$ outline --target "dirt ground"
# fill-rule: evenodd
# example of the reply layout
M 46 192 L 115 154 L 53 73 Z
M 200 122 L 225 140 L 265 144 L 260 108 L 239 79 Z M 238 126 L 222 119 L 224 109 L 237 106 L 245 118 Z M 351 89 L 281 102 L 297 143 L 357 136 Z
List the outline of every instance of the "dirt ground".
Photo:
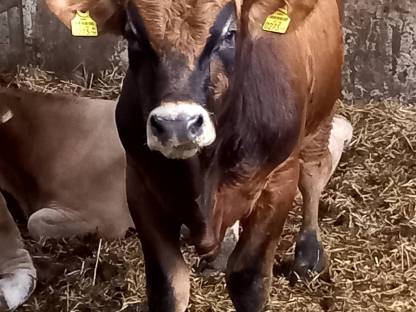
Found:
M 291 285 L 284 275 L 286 261 L 292 257 L 294 238 L 301 222 L 299 203 L 294 206 L 278 249 L 271 298 L 267 311 L 375 311 L 416 311 L 416 106 L 384 102 L 385 103 L 343 104 L 338 112 L 347 117 L 354 125 L 354 137 L 352 143 L 343 156 L 340 164 L 329 184 L 320 204 L 320 220 L 323 244 L 330 259 L 329 274 L 314 277 L 311 282 L 301 282 Z M 132 230 L 124 240 L 107 242 L 93 236 L 82 239 L 36 242 L 29 239 L 22 224 L 22 232 L 39 272 L 39 284 L 33 296 L 18 312 L 47 311 L 101 311 L 145 311 L 145 293 L 143 264 L 139 241 Z M 76 83 L 57 79 L 50 73 L 46 73 L 33 68 L 21 68 L 16 76 L 4 76 L 0 81 L 11 86 L 26 87 L 43 92 L 61 92 L 108 98 L 117 98 L 122 77 L 117 68 L 108 71 L 97 77 L 81 76 Z M 234 311 L 225 289 L 224 278 L 222 274 L 211 277 L 201 277 L 194 270 L 198 261 L 191 248 L 184 246 L 187 260 L 192 268 L 192 290 L 189 311 L 225 312 Z

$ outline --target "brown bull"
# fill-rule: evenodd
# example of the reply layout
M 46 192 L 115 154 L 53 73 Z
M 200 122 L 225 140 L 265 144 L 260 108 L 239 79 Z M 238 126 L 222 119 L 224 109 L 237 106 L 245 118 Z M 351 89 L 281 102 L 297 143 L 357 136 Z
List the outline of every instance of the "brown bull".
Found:
M 237 311 L 257 312 L 262 310 L 267 300 L 272 274 L 272 266 L 277 243 L 298 187 L 303 195 L 303 225 L 297 241 L 294 269 L 303 275 L 308 270 L 322 271 L 325 262 L 319 238 L 317 218 L 319 198 L 339 159 L 340 151 L 328 149 L 336 101 L 340 95 L 343 46 L 338 2 L 334 0 L 249 0 L 230 3 L 226 0 L 128 1 L 102 1 L 48 0 L 49 6 L 68 27 L 75 10 L 89 10 L 102 32 L 109 29 L 123 33 L 129 44 L 129 67 L 117 108 L 116 117 L 119 134 L 127 154 L 127 192 L 130 209 L 139 232 L 146 263 L 147 286 L 150 311 L 185 311 L 189 297 L 188 271 L 179 248 L 179 234 L 182 223 L 189 228 L 198 253 L 207 260 L 215 258 L 227 228 L 239 220 L 242 228 L 241 236 L 228 261 L 226 280 L 229 292 Z M 287 31 L 276 33 L 264 31 L 262 26 L 268 16 L 285 6 L 291 19 Z M 346 133 L 332 138 L 342 149 Z M 350 131 L 349 123 L 338 118 L 335 123 Z

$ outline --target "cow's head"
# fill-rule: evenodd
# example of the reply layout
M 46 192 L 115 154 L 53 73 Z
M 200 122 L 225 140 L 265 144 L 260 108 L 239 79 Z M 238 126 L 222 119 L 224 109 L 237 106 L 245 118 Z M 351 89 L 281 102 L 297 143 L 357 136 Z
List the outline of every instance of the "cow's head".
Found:
M 131 77 L 135 80 L 137 88 L 147 90 L 146 99 L 142 108 L 146 123 L 147 144 L 150 149 L 158 151 L 168 158 L 188 158 L 193 156 L 201 149 L 212 144 L 216 138 L 215 121 L 213 116 L 215 99 L 219 100 L 224 90 L 220 90 L 226 83 L 227 74 L 232 70 L 234 51 L 234 40 L 236 29 L 234 4 L 223 1 L 191 1 L 179 1 L 154 3 L 147 1 L 128 2 L 126 9 L 126 23 L 125 36 L 129 43 L 129 54 Z M 147 78 L 153 83 L 155 87 L 147 86 Z
M 172 0 L 46 0 L 50 8 L 68 28 L 76 10 L 88 10 L 97 23 L 101 32 L 113 31 L 124 35 L 129 44 L 129 69 L 123 91 L 124 98 L 134 99 L 135 103 L 139 109 L 134 112 L 134 116 L 140 115 L 140 123 L 146 126 L 147 145 L 151 150 L 155 150 L 170 158 L 188 158 L 194 156 L 198 151 L 214 142 L 219 131 L 216 120 L 223 108 L 222 101 L 226 94 L 231 99 L 236 92 L 227 92 L 229 84 L 235 89 L 242 88 L 246 91 L 243 101 L 250 100 L 251 111 L 244 110 L 244 115 L 257 114 L 247 127 L 262 129 L 276 123 L 275 115 L 279 114 L 287 119 L 278 126 L 285 130 L 277 136 L 278 128 L 268 132 L 283 142 L 293 134 L 283 126 L 296 123 L 292 121 L 294 113 L 285 111 L 285 107 L 265 117 L 257 103 L 267 106 L 282 94 L 276 87 L 278 79 L 272 60 L 276 58 L 267 40 L 256 40 L 267 35 L 261 29 L 265 17 L 287 4 L 292 21 L 303 19 L 318 0 Z M 235 54 L 237 23 L 239 27 L 238 46 L 248 35 L 254 40 L 243 52 Z M 231 82 L 239 79 L 229 80 L 231 71 L 235 79 L 245 75 L 245 81 L 239 84 Z M 235 117 L 241 128 L 247 124 Z M 259 142 L 261 148 L 276 144 L 264 144 Z M 255 141 L 254 136 L 241 134 Z M 127 117 L 131 125 L 133 117 Z M 234 67 L 234 57 L 238 63 Z M 221 133 L 227 131 L 221 128 Z M 264 77 L 264 71 L 268 76 Z
M 156 4 L 149 1 L 128 2 L 126 9 L 126 24 L 125 35 L 129 43 L 130 70 L 133 78 L 137 83 L 137 88 L 145 90 L 152 99 L 148 106 L 142 108 L 146 121 L 147 144 L 150 149 L 159 151 L 168 158 L 188 158 L 193 156 L 201 149 L 212 144 L 216 137 L 214 114 L 214 106 L 222 96 L 227 83 L 227 76 L 232 69 L 233 62 L 236 26 L 234 5 L 226 0 L 220 1 L 191 1 L 169 1 L 169 5 L 162 2 Z M 146 78 L 155 84 L 154 88 L 146 87 Z
M 168 158 L 188 158 L 193 156 L 201 149 L 212 144 L 216 138 L 214 106 L 219 103 L 227 87 L 229 74 L 232 70 L 233 64 L 236 27 L 235 4 L 229 0 L 208 1 L 204 0 L 193 1 L 185 0 L 173 1 L 125 0 L 119 1 L 113 0 L 85 1 L 67 0 L 46 0 L 50 8 L 69 28 L 70 21 L 76 10 L 89 10 L 92 16 L 97 22 L 100 29 L 108 28 L 107 24 L 112 23 L 112 29 L 118 31 L 114 21 L 123 21 L 122 31 L 129 44 L 129 74 L 126 79 L 132 79 L 128 84 L 136 86 L 125 92 L 139 92 L 141 109 L 146 127 L 147 144 L 150 149 L 159 151 Z

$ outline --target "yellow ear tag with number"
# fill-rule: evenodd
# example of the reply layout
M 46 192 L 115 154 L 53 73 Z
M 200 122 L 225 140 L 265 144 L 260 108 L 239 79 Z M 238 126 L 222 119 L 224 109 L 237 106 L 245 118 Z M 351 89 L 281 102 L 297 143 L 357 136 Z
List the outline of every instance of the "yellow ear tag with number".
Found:
M 73 36 L 86 37 L 94 37 L 98 36 L 98 31 L 96 22 L 91 18 L 89 11 L 84 12 L 78 11 L 77 10 L 75 17 L 72 19 L 71 24 L 71 28 L 72 34 Z
M 286 5 L 285 7 L 281 8 L 280 8 L 275 12 L 267 17 L 263 25 L 263 30 L 265 31 L 283 34 L 287 32 L 289 25 L 291 20 L 288 14 L 288 10 Z

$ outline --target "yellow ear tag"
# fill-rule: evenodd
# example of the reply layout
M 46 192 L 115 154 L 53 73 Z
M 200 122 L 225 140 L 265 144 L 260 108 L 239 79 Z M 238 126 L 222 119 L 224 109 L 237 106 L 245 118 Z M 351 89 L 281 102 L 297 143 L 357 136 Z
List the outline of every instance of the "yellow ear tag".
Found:
M 289 25 L 291 20 L 288 14 L 288 10 L 286 5 L 284 8 L 280 8 L 275 12 L 267 17 L 263 25 L 263 30 L 265 31 L 283 34 L 287 32 Z
M 72 19 L 71 24 L 71 28 L 72 34 L 73 36 L 88 37 L 94 37 L 98 36 L 98 31 L 96 22 L 92 19 L 89 13 L 89 11 L 85 12 L 77 11 L 75 17 Z

